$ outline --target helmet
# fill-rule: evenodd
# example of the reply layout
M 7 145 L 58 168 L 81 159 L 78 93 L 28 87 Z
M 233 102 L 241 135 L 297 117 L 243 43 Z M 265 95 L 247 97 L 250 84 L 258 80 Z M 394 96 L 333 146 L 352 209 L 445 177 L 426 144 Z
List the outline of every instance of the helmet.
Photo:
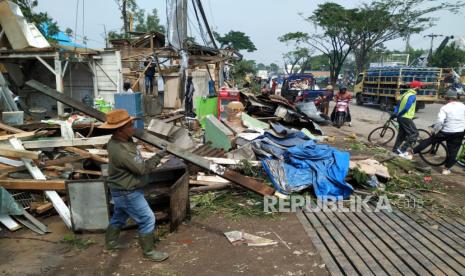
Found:
M 458 99 L 458 94 L 456 90 L 452 88 L 448 89 L 448 90 L 446 94 L 446 98 L 449 99 Z
M 345 85 L 341 85 L 339 88 L 340 93 L 341 92 L 343 92 L 347 91 L 347 87 Z
M 415 80 L 409 83 L 411 89 L 412 88 L 420 88 L 423 84 L 422 82 Z

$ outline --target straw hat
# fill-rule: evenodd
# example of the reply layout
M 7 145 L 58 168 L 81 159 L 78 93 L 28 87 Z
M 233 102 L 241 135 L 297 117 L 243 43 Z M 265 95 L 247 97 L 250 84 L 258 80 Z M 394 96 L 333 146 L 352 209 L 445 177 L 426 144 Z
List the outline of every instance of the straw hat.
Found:
M 325 90 L 333 90 L 333 86 L 331 85 L 327 85 L 329 86 L 326 86 Z
M 118 109 L 110 111 L 106 115 L 106 117 L 107 121 L 98 128 L 107 129 L 116 129 L 121 127 L 135 119 L 134 117 L 129 116 L 128 112 L 126 110 L 122 109 Z

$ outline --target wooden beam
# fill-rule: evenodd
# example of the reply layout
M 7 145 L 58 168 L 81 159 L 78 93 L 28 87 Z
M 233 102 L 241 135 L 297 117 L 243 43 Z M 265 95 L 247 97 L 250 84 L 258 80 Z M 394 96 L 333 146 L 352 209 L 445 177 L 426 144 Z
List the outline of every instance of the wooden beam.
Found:
M 22 130 L 8 125 L 4 124 L 0 122 L 0 129 L 4 130 L 11 133 L 23 133 L 26 132 Z
M 89 152 L 85 150 L 74 147 L 65 147 L 64 150 L 84 156 L 85 156 L 89 155 Z M 90 157 L 93 160 L 102 163 L 109 163 L 109 162 L 108 158 L 105 158 L 94 154 L 90 154 Z
M 262 195 L 274 195 L 275 189 L 263 183 L 251 178 L 244 176 L 239 173 L 220 165 L 214 163 L 202 157 L 180 148 L 174 144 L 160 138 L 159 138 L 145 130 L 144 131 L 136 132 L 135 137 L 147 143 L 160 148 L 167 148 L 168 152 L 178 157 L 210 171 L 239 185 L 258 193 Z M 101 121 L 105 121 L 106 117 L 105 113 L 98 111 L 55 90 L 35 80 L 26 81 L 26 85 L 50 97 Z
M 43 190 L 41 191 L 50 190 L 65 190 L 65 180 L 41 180 L 19 179 L 8 179 L 6 180 L 0 180 L 0 186 L 1 186 L 8 190 Z
M 54 68 L 50 65 L 41 57 L 37 55 L 34 57 L 41 62 L 51 73 L 55 75 L 56 73 Z
M 54 166 L 66 163 L 72 163 L 80 160 L 85 159 L 90 157 L 90 153 L 86 155 L 74 156 L 68 156 L 52 160 L 48 160 L 44 162 L 39 164 L 38 167 L 41 168 L 50 166 Z M 17 167 L 2 169 L 0 169 L 0 175 L 15 172 L 27 170 L 26 166 L 19 166 L 21 167 Z
M 43 130 L 41 131 L 34 131 L 18 133 L 5 135 L 1 135 L 0 137 L 0 141 L 4 141 L 9 139 L 15 137 L 19 139 L 24 138 L 28 138 L 40 136 L 45 135 L 49 132 L 47 130 Z
M 21 228 L 21 225 L 20 225 L 9 216 L 10 215 L 4 214 L 0 214 L 0 222 L 11 231 L 15 231 Z
M 111 137 L 111 135 L 107 135 L 103 136 L 93 137 L 88 138 L 66 139 L 54 139 L 46 140 L 24 141 L 23 146 L 27 149 L 49 148 L 62 147 L 86 146 L 101 145 L 107 144 Z
M 40 152 L 34 151 L 22 150 L 10 149 L 4 148 L 0 148 L 0 155 L 2 156 L 18 158 L 24 157 L 27 158 L 34 160 L 40 159 L 39 158 L 39 156 Z
M 70 211 L 67 205 L 65 204 L 56 191 L 48 190 L 44 193 L 50 200 L 52 202 L 55 209 L 58 213 L 68 228 L 72 228 L 71 220 L 71 216 Z M 40 170 L 32 161 L 31 159 L 25 158 L 21 158 L 29 172 L 33 177 L 34 179 L 39 180 L 46 180 L 45 176 Z M 20 149 L 24 150 L 21 141 L 15 138 L 8 140 L 12 146 L 16 149 Z

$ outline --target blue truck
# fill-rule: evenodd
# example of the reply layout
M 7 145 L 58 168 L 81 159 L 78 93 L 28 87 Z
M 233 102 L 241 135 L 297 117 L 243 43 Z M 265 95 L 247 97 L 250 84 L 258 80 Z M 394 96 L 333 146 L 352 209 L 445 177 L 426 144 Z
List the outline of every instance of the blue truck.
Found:
M 281 89 L 281 96 L 294 103 L 300 91 L 303 97 L 303 101 L 312 101 L 325 91 L 324 90 L 316 89 L 316 85 L 314 77 L 312 74 L 302 74 L 291 74 L 285 79 Z

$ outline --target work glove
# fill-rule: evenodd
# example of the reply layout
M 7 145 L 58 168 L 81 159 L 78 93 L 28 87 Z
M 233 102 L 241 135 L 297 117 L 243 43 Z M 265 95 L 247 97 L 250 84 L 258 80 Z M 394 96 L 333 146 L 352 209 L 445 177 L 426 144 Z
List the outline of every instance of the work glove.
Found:
M 397 118 L 398 115 L 396 114 L 398 113 L 394 113 L 394 112 L 390 114 L 390 118 L 391 120 Z

